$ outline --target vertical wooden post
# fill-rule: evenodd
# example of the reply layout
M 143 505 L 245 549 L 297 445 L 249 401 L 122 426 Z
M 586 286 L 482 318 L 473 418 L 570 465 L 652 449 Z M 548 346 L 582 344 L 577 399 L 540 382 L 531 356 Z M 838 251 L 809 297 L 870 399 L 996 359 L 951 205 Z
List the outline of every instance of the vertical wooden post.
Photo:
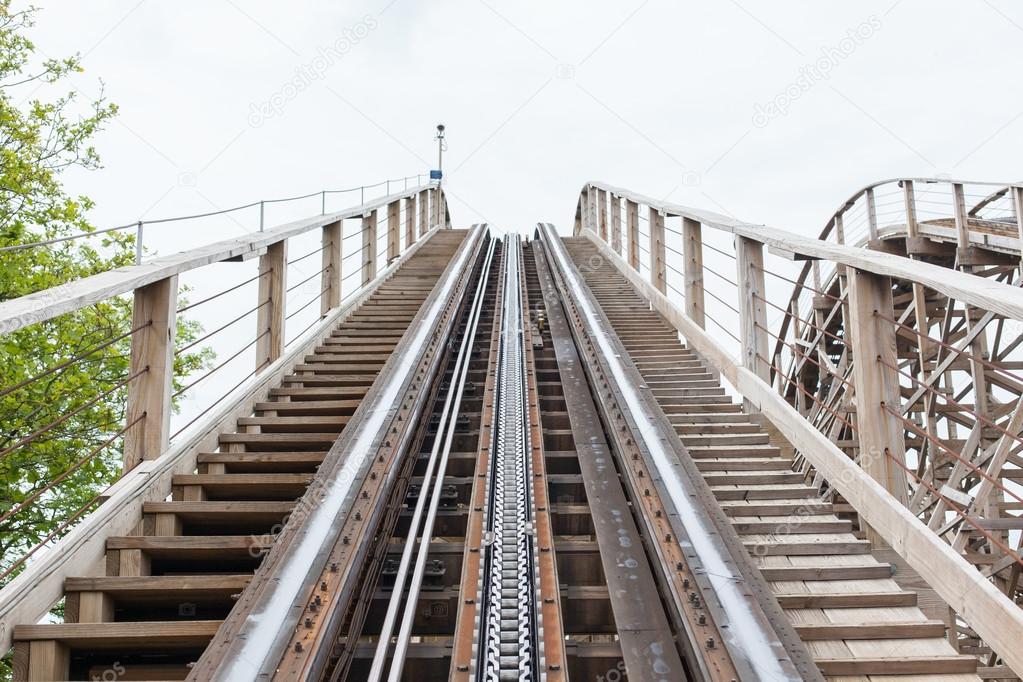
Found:
M 51 640 L 34 640 L 24 644 L 28 649 L 28 668 L 23 679 L 17 673 L 14 679 L 39 680 L 66 680 L 70 675 L 70 651 L 67 645 L 62 642 Z
M 342 221 L 339 220 L 324 227 L 322 231 L 322 244 L 321 317 L 331 310 L 340 306 L 341 297 L 342 239 Z
M 259 308 L 257 316 L 256 369 L 260 370 L 270 365 L 283 354 L 284 344 L 284 324 L 286 312 L 287 264 L 287 241 L 283 240 L 267 247 L 266 253 L 260 257 L 259 266 Z
M 416 240 L 415 218 L 416 210 L 416 196 L 410 196 L 405 199 L 405 248 L 410 247 Z
M 987 337 L 980 333 L 970 344 L 970 352 L 973 357 L 969 360 L 974 386 L 975 412 L 990 420 L 989 408 L 992 399 L 991 390 L 986 377 L 984 365 L 977 358 L 984 358 L 988 356 Z M 960 269 L 966 272 L 973 272 L 969 234 L 968 209 L 966 204 L 964 186 L 960 183 L 953 183 L 954 216 L 957 236 L 957 259 Z M 976 324 L 977 309 L 964 304 L 966 316 L 967 330 L 971 333 Z
M 622 230 L 621 199 L 616 195 L 612 194 L 610 198 L 611 200 L 611 245 L 613 250 L 616 254 L 621 255 L 622 249 Z
M 577 202 L 577 207 L 575 215 L 573 236 L 578 236 L 582 234 L 584 223 L 584 204 L 585 192 L 581 193 Z
M 871 244 L 878 239 L 878 228 L 876 204 L 875 193 L 873 188 L 869 188 L 865 191 L 866 199 L 866 203 L 868 222 L 868 239 Z
M 743 366 L 752 371 L 766 383 L 770 385 L 770 374 L 767 327 L 765 277 L 763 269 L 764 260 L 762 243 L 745 237 L 736 236 L 737 290 L 738 294 L 741 349 Z M 747 409 L 751 409 L 752 405 L 746 402 Z
M 629 247 L 629 265 L 634 269 L 638 271 L 640 267 L 639 258 L 639 224 L 638 205 L 636 202 L 626 199 L 626 216 Z
M 651 281 L 661 293 L 666 293 L 666 254 L 664 237 L 665 233 L 664 215 L 654 207 L 649 207 L 650 238 L 650 259 Z
M 919 233 L 915 202 L 915 193 L 913 180 L 903 180 L 903 194 L 906 220 L 907 236 L 911 238 L 919 237 Z
M 1017 225 L 1017 235 L 1023 245 L 1023 187 L 1013 187 L 1011 191 L 1013 198 L 1013 202 Z M 1021 274 L 1023 274 L 1023 254 L 1021 254 Z
M 429 190 L 423 190 L 419 192 L 418 207 L 419 236 L 424 236 L 429 230 L 429 215 L 430 195 Z
M 888 409 L 900 414 L 901 404 L 898 374 L 884 365 L 898 366 L 895 326 L 881 317 L 895 319 L 891 280 L 887 277 L 849 268 L 848 272 L 849 294 L 849 330 L 852 346 L 857 426 L 861 467 L 904 505 L 908 502 L 905 471 L 898 464 L 905 464 L 905 431 L 900 419 Z M 877 547 L 884 544 L 873 530 L 868 529 L 868 537 Z
M 176 275 L 136 289 L 134 293 L 132 328 L 136 330 L 131 339 L 130 375 L 139 375 L 128 384 L 126 416 L 126 424 L 134 424 L 125 432 L 124 453 L 124 470 L 129 471 L 144 460 L 157 458 L 169 445 L 169 428 L 172 409 L 172 388 L 178 281 Z
M 702 328 L 705 328 L 705 302 L 703 274 L 702 240 L 702 227 L 698 221 L 683 217 L 683 227 L 684 281 L 685 310 L 687 315 Z
M 377 220 L 377 211 L 375 209 L 363 217 L 362 232 L 363 254 L 362 285 L 365 285 L 372 281 L 376 276 Z
M 598 226 L 600 239 L 606 243 L 608 240 L 608 226 L 607 203 L 607 192 L 604 190 L 598 190 L 597 194 L 598 210 Z
M 400 254 L 401 247 L 400 236 L 400 201 L 393 201 L 387 205 L 387 259 L 388 263 L 397 258 Z
M 586 227 L 597 235 L 596 200 L 597 190 L 591 186 L 587 190 L 587 218 Z

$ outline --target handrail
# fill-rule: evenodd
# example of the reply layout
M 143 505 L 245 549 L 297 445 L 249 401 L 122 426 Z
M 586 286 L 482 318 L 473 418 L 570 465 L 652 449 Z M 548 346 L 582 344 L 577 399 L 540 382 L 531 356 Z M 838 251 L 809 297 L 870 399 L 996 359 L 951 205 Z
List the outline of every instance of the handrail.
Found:
M 588 183 L 583 189 L 577 233 L 596 244 L 602 262 L 610 262 L 686 340 L 752 406 L 770 420 L 809 464 L 850 504 L 868 526 L 868 539 L 889 544 L 980 636 L 1012 669 L 1023 670 L 1023 651 L 1017 646 L 1023 633 L 1023 610 L 960 555 L 960 549 L 930 530 L 897 496 L 906 489 L 891 477 L 888 461 L 899 465 L 898 437 L 881 424 L 900 397 L 898 382 L 882 376 L 879 367 L 887 363 L 886 354 L 895 352 L 895 329 L 885 329 L 877 309 L 891 307 L 891 276 L 917 283 L 990 311 L 1002 299 L 997 311 L 1020 320 L 1020 289 L 972 275 L 890 254 L 834 244 L 661 201 L 602 183 Z M 780 251 L 825 260 L 846 268 L 850 298 L 848 305 L 857 353 L 855 402 L 861 462 L 852 459 L 774 389 L 759 354 L 767 342 L 763 306 L 763 244 Z M 685 310 L 669 299 L 664 273 L 664 221 L 655 221 L 655 213 L 689 219 L 683 230 L 700 253 L 700 226 L 736 234 L 741 357 L 736 358 L 703 328 L 702 256 L 687 252 L 685 260 Z M 634 214 L 638 203 L 651 206 L 651 265 L 649 281 L 634 261 L 629 263 L 610 245 L 602 206 L 599 222 L 589 200 L 593 188 L 627 200 Z
M 403 189 L 407 190 L 408 180 L 415 178 L 418 187 L 424 174 L 415 175 L 392 180 L 390 179 L 369 185 L 333 190 L 325 189 L 297 196 L 262 199 L 231 207 L 202 213 L 147 220 L 141 219 L 116 226 L 28 243 L 16 244 L 0 247 L 0 254 L 82 239 L 117 231 L 136 229 L 140 235 L 143 226 L 184 221 L 227 214 L 267 204 L 283 203 L 307 199 L 321 195 L 323 211 L 325 214 L 326 195 L 359 191 L 363 192 L 369 189 L 401 182 L 406 185 Z M 365 203 L 364 196 L 360 196 L 360 203 Z M 260 223 L 260 231 L 264 228 Z
M 652 207 L 665 216 L 679 216 L 696 221 L 707 227 L 750 239 L 782 252 L 828 261 L 885 276 L 889 276 L 921 284 L 953 298 L 1016 320 L 1023 320 L 1023 289 L 979 278 L 972 275 L 882 252 L 831 243 L 784 230 L 737 220 L 714 212 L 696 209 L 651 198 L 641 194 L 600 182 L 589 182 L 583 189 L 584 194 L 591 187 L 634 202 Z
M 133 290 L 159 280 L 214 263 L 234 259 L 244 259 L 286 239 L 350 218 L 363 217 L 382 207 L 423 191 L 436 189 L 436 182 L 375 199 L 369 202 L 323 215 L 297 220 L 257 233 L 238 238 L 224 240 L 155 259 L 137 265 L 121 267 L 72 282 L 0 303 L 0 334 L 6 334 Z
M 197 453 L 217 449 L 219 436 L 233 427 L 238 417 L 252 414 L 256 403 L 265 400 L 270 389 L 293 371 L 327 334 L 351 314 L 443 227 L 435 226 L 421 237 L 358 292 L 321 319 L 319 325 L 305 332 L 294 346 L 260 372 L 234 388 L 215 409 L 194 425 L 184 437 L 154 459 L 144 460 L 103 493 L 103 502 L 67 534 L 33 560 L 23 571 L 0 590 L 0 652 L 10 649 L 14 624 L 37 622 L 46 615 L 63 592 L 64 579 L 102 565 L 106 537 L 130 534 L 137 522 L 144 502 L 164 499 L 170 493 L 172 476 L 194 472 Z

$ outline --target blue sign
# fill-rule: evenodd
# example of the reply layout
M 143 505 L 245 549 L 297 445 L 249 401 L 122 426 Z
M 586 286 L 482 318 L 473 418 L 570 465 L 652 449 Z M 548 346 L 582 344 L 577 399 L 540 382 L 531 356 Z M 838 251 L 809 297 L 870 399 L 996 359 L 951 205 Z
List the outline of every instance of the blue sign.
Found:
M 430 180 L 442 180 L 442 170 L 430 170 Z

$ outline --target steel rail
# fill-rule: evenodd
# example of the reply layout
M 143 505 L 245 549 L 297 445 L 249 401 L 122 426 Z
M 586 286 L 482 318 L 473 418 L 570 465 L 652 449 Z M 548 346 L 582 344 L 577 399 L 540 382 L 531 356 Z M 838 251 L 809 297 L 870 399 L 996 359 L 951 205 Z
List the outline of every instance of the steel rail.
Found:
M 489 541 L 481 568 L 481 593 L 483 604 L 479 627 L 475 633 L 474 678 L 495 682 L 510 680 L 539 680 L 543 668 L 542 627 L 536 602 L 535 539 L 532 529 L 533 501 L 530 443 L 528 436 L 524 356 L 521 256 L 521 243 L 518 235 L 509 235 L 506 239 L 504 296 L 500 342 L 495 427 L 492 437 L 488 506 L 484 525 Z
M 475 338 L 483 303 L 496 240 L 491 239 L 470 309 L 468 322 L 460 344 L 451 381 L 451 385 L 444 402 L 436 435 L 424 475 L 421 490 L 426 491 L 436 467 L 436 485 L 426 494 L 419 494 L 410 524 L 407 540 L 403 550 L 369 674 L 367 678 L 368 682 L 378 682 L 384 673 L 394 625 L 402 599 L 413 549 L 428 499 L 429 507 L 406 604 L 403 621 L 395 648 L 388 679 L 399 679 L 403 667 L 409 632 L 413 618 L 409 610 L 414 610 L 421 585 L 430 536 L 440 499 L 440 494 L 471 359 L 470 348 Z
M 687 555 L 691 550 L 719 606 L 726 645 L 737 661 L 746 663 L 740 677 L 744 680 L 801 680 L 771 624 L 747 586 L 745 576 L 736 566 L 729 547 L 721 541 L 713 520 L 698 502 L 676 460 L 656 426 L 647 423 L 637 429 L 636 439 L 643 443 L 662 481 L 666 493 L 687 535 Z M 564 283 L 564 296 L 573 302 L 592 342 L 606 363 L 609 375 L 622 395 L 623 409 L 637 419 L 645 416 L 644 401 L 609 333 L 596 306 L 552 224 L 539 224 L 539 231 L 553 256 L 554 264 Z

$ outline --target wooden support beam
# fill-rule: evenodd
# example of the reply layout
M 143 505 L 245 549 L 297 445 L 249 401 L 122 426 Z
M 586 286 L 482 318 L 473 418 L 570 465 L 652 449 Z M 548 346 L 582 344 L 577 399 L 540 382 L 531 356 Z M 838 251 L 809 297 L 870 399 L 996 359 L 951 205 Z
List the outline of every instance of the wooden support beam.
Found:
M 429 219 L 430 194 L 429 190 L 422 190 L 418 196 L 418 209 L 419 237 L 424 235 L 430 230 Z
M 910 180 L 903 180 L 902 184 L 907 237 L 919 237 L 919 229 L 916 210 L 914 183 Z
M 341 299 L 342 261 L 342 220 L 323 227 L 322 238 L 321 315 L 325 315 L 329 310 L 339 307 Z
M 400 201 L 394 201 L 387 205 L 387 262 L 390 263 L 400 255 L 401 246 L 400 235 Z
M 743 366 L 750 370 L 766 384 L 770 386 L 770 372 L 767 328 L 766 297 L 763 246 L 760 242 L 743 237 L 736 237 L 736 251 L 737 285 L 740 332 L 739 337 L 742 343 L 741 354 Z M 750 401 L 743 400 L 747 410 L 751 411 L 755 408 Z
M 1021 270 L 1023 270 L 1023 187 L 1014 187 L 1011 191 L 1013 199 L 1014 210 L 1017 223 L 1017 237 L 1019 238 L 1021 246 Z
M 908 501 L 906 474 L 900 465 L 905 465 L 905 431 L 900 419 L 888 409 L 900 414 L 900 397 L 898 375 L 882 363 L 897 367 L 895 326 L 880 317 L 895 319 L 891 281 L 888 277 L 851 269 L 848 274 L 849 284 L 849 334 L 852 345 L 858 442 L 860 449 L 860 466 L 904 506 Z M 884 546 L 880 536 L 872 529 L 868 529 L 868 539 L 876 546 Z
M 283 354 L 284 344 L 284 323 L 286 311 L 287 240 L 269 246 L 265 254 L 260 257 L 259 266 L 260 277 L 258 291 L 257 333 L 258 337 L 256 345 L 256 369 L 260 370 L 270 365 Z
M 178 280 L 176 275 L 136 289 L 134 293 L 132 328 L 136 330 L 131 339 L 130 375 L 139 375 L 128 384 L 126 415 L 126 423 L 133 425 L 125 432 L 124 453 L 124 472 L 129 471 L 144 460 L 156 459 L 168 447 L 170 418 L 172 409 L 173 354 L 175 341 Z
M 611 206 L 611 244 L 612 248 L 616 253 L 621 254 L 622 250 L 622 228 L 621 199 L 616 195 L 610 194 Z
M 405 248 L 407 248 L 415 242 L 417 237 L 415 228 L 416 208 L 416 197 L 412 196 L 405 199 Z
M 629 264 L 634 270 L 639 270 L 639 226 L 638 203 L 631 200 L 626 200 L 626 215 L 629 250 Z
M 367 215 L 363 217 L 362 230 L 362 285 L 366 285 L 375 278 L 377 269 L 376 258 L 377 230 L 377 212 L 375 209 Z M 432 193 L 437 190 L 431 190 Z
M 875 242 L 879 239 L 875 192 L 873 188 L 868 188 L 865 192 L 866 205 L 867 209 L 868 226 L 868 237 L 870 244 Z
M 650 241 L 650 262 L 651 280 L 660 293 L 666 293 L 666 260 L 665 237 L 665 216 L 656 208 L 650 207 L 649 211 Z
M 605 243 L 608 239 L 607 191 L 603 190 L 597 190 L 598 217 L 598 222 L 599 236 Z
M 682 223 L 684 263 L 684 301 L 686 314 L 701 328 L 705 328 L 705 299 L 703 273 L 702 227 L 699 222 L 688 218 L 683 218 Z

